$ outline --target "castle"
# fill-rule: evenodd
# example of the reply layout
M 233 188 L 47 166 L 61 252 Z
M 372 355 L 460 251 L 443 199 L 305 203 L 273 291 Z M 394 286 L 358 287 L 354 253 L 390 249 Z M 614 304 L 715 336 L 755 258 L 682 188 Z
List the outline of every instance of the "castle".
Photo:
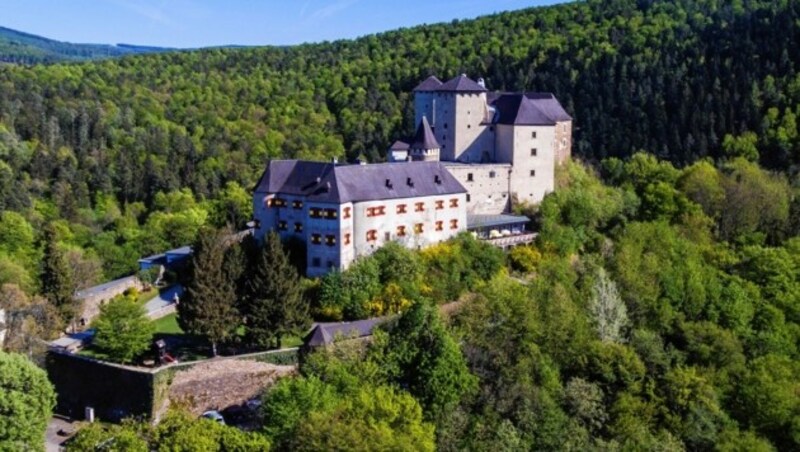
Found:
M 389 163 L 342 165 L 334 161 L 329 163 L 291 160 L 270 161 L 254 191 L 255 236 L 261 240 L 268 231 L 277 231 L 284 240 L 293 237 L 306 243 L 307 276 L 319 276 L 333 269 L 344 269 L 359 256 L 367 255 L 391 240 L 412 248 L 420 248 L 446 240 L 463 231 L 469 230 L 484 238 L 522 235 L 529 219 L 509 214 L 516 203 L 537 203 L 554 188 L 554 168 L 570 156 L 572 120 L 551 93 L 494 93 L 487 90 L 482 79 L 474 81 L 462 75 L 444 83 L 432 75 L 416 87 L 414 93 L 416 132 L 412 139 L 396 141 L 387 152 Z
M 571 151 L 572 119 L 564 110 L 556 98 L 550 93 L 514 93 L 488 92 L 482 78 L 475 82 L 463 74 L 444 83 L 432 75 L 414 89 L 415 122 L 418 126 L 413 140 L 395 142 L 388 151 L 390 161 L 443 161 L 448 171 L 468 189 L 467 213 L 474 215 L 498 214 L 510 211 L 513 205 L 520 202 L 537 203 L 554 187 L 554 168 L 569 158 Z

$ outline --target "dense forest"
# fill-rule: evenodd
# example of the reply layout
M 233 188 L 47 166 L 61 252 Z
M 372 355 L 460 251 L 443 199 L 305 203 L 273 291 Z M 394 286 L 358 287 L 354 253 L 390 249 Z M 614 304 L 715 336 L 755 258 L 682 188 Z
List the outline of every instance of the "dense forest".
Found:
M 341 273 L 333 272 L 318 282 L 318 294 L 305 297 L 316 318 L 357 318 L 403 312 L 385 323 L 369 342 L 347 341 L 303 355 L 297 376 L 282 379 L 265 391 L 258 421 L 250 434 L 173 410 L 158 427 L 135 422 L 108 428 L 94 425 L 78 434 L 73 450 L 87 450 L 116 438 L 118 450 L 275 450 L 573 450 L 752 451 L 797 450 L 800 445 L 800 249 L 795 191 L 786 179 L 740 157 L 695 163 L 681 170 L 640 152 L 627 161 L 606 159 L 599 174 L 583 164 L 569 163 L 559 171 L 559 190 L 547 196 L 536 213 L 541 232 L 534 245 L 515 248 L 507 254 L 466 234 L 420 251 L 387 245 Z M 262 266 L 248 281 L 258 281 L 250 296 L 235 297 L 233 279 L 225 283 L 230 266 L 203 264 L 226 259 L 206 247 L 218 242 L 205 233 L 196 247 L 195 274 L 217 272 L 212 284 L 188 289 L 199 297 L 182 301 L 178 313 L 195 333 L 222 340 L 243 330 L 246 337 L 271 339 L 286 322 L 287 306 L 257 298 L 284 299 L 287 280 L 269 276 L 290 273 L 267 261 L 282 255 L 276 234 Z M 264 311 L 282 307 L 280 319 Z M 233 298 L 245 300 L 240 307 L 227 302 Z M 213 292 L 230 292 L 215 302 Z
M 204 227 L 242 226 L 251 216 L 250 190 L 269 158 L 357 158 L 380 162 L 390 141 L 413 131 L 410 89 L 431 73 L 446 78 L 462 73 L 485 78 L 490 89 L 553 91 L 575 120 L 574 154 L 580 161 L 560 169 L 558 189 L 537 206 L 527 206 L 540 234 L 536 244 L 502 256 L 466 237 L 413 254 L 393 248 L 319 281 L 303 281 L 304 296 L 315 319 L 352 319 L 404 310 L 367 348 L 314 354 L 301 365 L 299 378 L 285 380 L 264 396 L 264 429 L 252 435 L 199 424 L 175 412 L 158 428 L 131 423 L 111 433 L 142 450 L 161 443 L 183 448 L 181 441 L 233 442 L 289 450 L 316 450 L 322 445 L 413 445 L 419 449 L 536 449 L 793 450 L 800 447 L 800 259 L 800 201 L 798 116 L 800 112 L 800 1 L 593 0 L 394 31 L 357 39 L 281 48 L 220 49 L 133 56 L 95 62 L 28 66 L 0 65 L 0 304 L 13 313 L 9 349 L 26 352 L 69 321 L 74 289 L 135 272 L 138 257 L 195 242 Z M 460 299 L 460 309 L 442 318 L 433 306 Z M 241 322 L 249 313 L 232 310 L 216 320 Z M 96 428 L 86 433 L 90 445 L 109 434 Z M 220 341 L 230 334 L 229 325 L 220 325 Z M 184 327 L 195 328 L 184 313 Z
M 169 51 L 175 49 L 120 44 L 115 46 L 100 44 L 78 44 L 58 41 L 6 28 L 0 26 L 0 62 L 19 64 L 28 64 L 51 63 L 70 61 L 83 61 L 117 57 L 128 55 Z
M 641 149 L 682 166 L 704 156 L 719 157 L 727 152 L 757 153 L 762 165 L 791 172 L 798 159 L 797 113 L 800 106 L 800 79 L 797 74 L 800 4 L 790 1 L 651 1 L 615 0 L 576 3 L 504 13 L 468 21 L 403 29 L 353 40 L 279 48 L 221 49 L 137 56 L 91 63 L 0 68 L 0 208 L 24 216 L 4 219 L 31 229 L 19 246 L 36 256 L 35 242 L 45 222 L 62 224 L 60 241 L 84 251 L 84 258 L 100 263 L 102 277 L 116 277 L 134 270 L 135 257 L 191 242 L 199 224 L 233 222 L 236 227 L 248 215 L 247 194 L 269 158 L 365 157 L 378 162 L 391 140 L 412 131 L 411 88 L 431 73 L 445 78 L 462 72 L 485 77 L 491 89 L 553 91 L 575 119 L 575 155 L 593 162 L 608 156 L 626 157 Z M 14 249 L 0 252 L 0 274 L 26 271 L 31 288 L 37 287 L 35 259 L 15 259 Z

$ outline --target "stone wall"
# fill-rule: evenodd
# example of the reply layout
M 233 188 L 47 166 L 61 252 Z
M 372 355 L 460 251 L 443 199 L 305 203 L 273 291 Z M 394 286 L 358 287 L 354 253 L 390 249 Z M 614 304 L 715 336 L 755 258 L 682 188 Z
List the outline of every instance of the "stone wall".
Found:
M 135 276 L 129 276 L 76 292 L 75 296 L 77 300 L 81 302 L 81 313 L 78 319 L 83 319 L 86 324 L 90 323 L 99 314 L 101 306 L 115 297 L 122 294 L 127 290 L 133 288 L 139 290 L 143 290 L 143 283 Z
M 466 211 L 470 215 L 491 215 L 503 213 L 509 206 L 509 200 L 508 196 L 511 166 L 510 164 L 478 164 L 444 163 L 447 169 L 469 192 Z

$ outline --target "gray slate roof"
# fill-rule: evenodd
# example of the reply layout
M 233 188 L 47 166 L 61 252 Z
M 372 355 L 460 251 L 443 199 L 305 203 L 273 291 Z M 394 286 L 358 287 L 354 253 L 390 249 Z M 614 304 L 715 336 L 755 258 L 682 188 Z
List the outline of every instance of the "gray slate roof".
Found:
M 414 88 L 413 91 L 428 92 L 432 91 L 436 91 L 443 83 L 435 76 L 431 75 L 426 79 Z
M 391 151 L 397 150 L 398 151 L 404 151 L 409 150 L 410 145 L 406 142 L 401 140 L 398 140 L 393 143 L 389 149 Z
M 487 89 L 469 78 L 464 73 L 446 82 L 437 88 L 435 91 L 442 92 L 486 92 Z
M 504 214 L 498 214 L 494 215 L 467 215 L 467 229 L 472 230 L 472 229 L 487 228 L 509 225 L 526 224 L 531 221 L 527 216 Z
M 304 344 L 307 346 L 315 347 L 332 344 L 338 338 L 345 339 L 358 338 L 372 335 L 373 329 L 388 320 L 386 317 L 381 317 L 349 322 L 327 323 L 318 323 L 304 339 Z
M 566 112 L 552 93 L 501 93 L 494 96 L 494 100 L 490 99 L 490 104 L 494 105 L 497 113 L 493 119 L 493 123 L 515 125 L 553 125 L 561 121 L 568 121 L 572 119 Z
M 411 149 L 421 149 L 425 150 L 438 149 L 441 147 L 436 139 L 434 134 L 426 117 L 424 115 L 418 127 L 414 138 L 410 146 Z
M 272 193 L 303 196 L 310 202 L 331 203 L 339 204 L 351 202 L 406 198 L 463 193 L 468 192 L 446 169 L 440 162 L 410 162 L 400 165 L 389 163 L 358 165 L 337 165 L 330 163 L 293 160 L 271 160 L 254 191 L 258 193 Z

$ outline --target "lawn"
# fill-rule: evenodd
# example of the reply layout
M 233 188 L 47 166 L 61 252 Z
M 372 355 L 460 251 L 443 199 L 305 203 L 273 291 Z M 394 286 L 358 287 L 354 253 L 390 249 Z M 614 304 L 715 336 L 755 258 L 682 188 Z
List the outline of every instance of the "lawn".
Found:
M 179 335 L 184 333 L 180 327 L 177 322 L 177 313 L 173 313 L 153 321 L 154 331 L 156 334 L 160 333 L 164 334 Z
M 140 292 L 137 297 L 137 304 L 143 305 L 153 298 L 158 295 L 159 291 L 158 289 L 154 287 L 149 290 Z

